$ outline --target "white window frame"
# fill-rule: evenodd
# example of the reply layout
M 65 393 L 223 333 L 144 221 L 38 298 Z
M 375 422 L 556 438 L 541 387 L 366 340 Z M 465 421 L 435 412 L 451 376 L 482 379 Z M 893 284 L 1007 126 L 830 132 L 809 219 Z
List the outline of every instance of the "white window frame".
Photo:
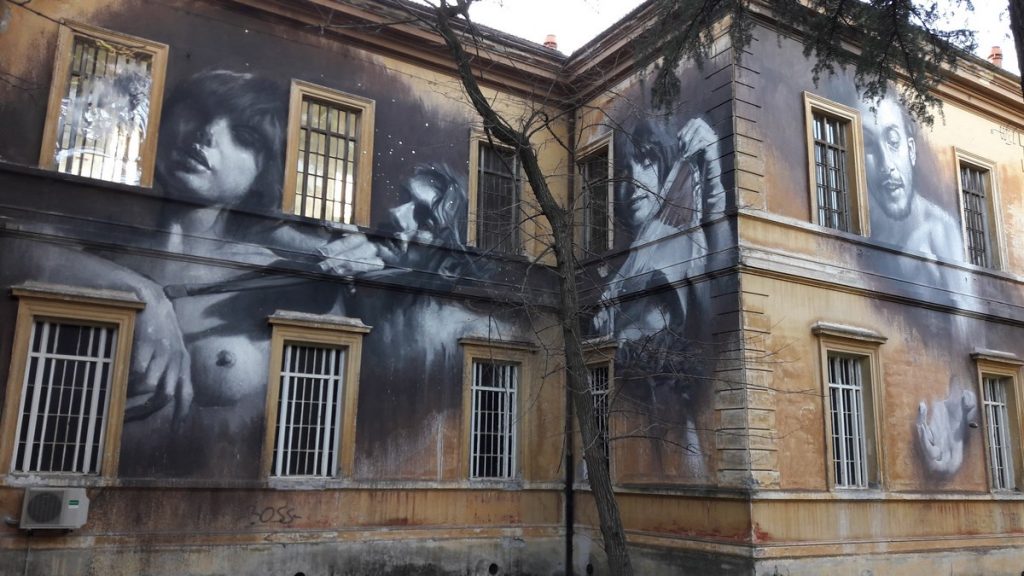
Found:
M 610 426 L 611 422 L 610 413 L 614 375 L 612 371 L 613 367 L 611 362 L 602 362 L 587 364 L 587 384 L 593 404 L 594 414 L 599 435 L 598 439 L 602 446 L 605 462 L 611 471 L 611 431 Z M 604 372 L 603 381 L 596 378 L 594 373 L 599 370 Z
M 883 388 L 879 348 L 887 339 L 873 330 L 820 322 L 812 326 L 812 333 L 818 336 L 822 389 L 822 402 L 826 449 L 825 467 L 830 490 L 850 490 L 881 489 L 884 481 L 883 465 L 884 461 L 883 446 L 879 433 L 881 429 Z M 834 360 L 855 360 L 857 368 L 852 381 L 838 381 L 829 375 Z M 854 430 L 845 429 L 848 422 L 842 422 L 839 430 L 835 429 L 833 413 L 835 407 L 845 408 L 852 402 L 858 413 L 852 422 Z M 837 455 L 836 444 L 837 435 L 854 435 L 857 442 L 854 453 L 850 454 L 848 445 L 842 444 Z M 852 475 L 847 468 L 839 469 L 846 464 L 853 464 Z M 845 397 L 833 394 L 848 392 Z
M 522 466 L 525 461 L 522 452 L 523 423 L 525 419 L 522 409 L 523 399 L 530 396 L 530 380 L 534 377 L 533 356 L 536 352 L 536 347 L 528 343 L 491 340 L 482 338 L 468 337 L 459 340 L 463 350 L 463 413 L 462 476 L 475 483 L 497 482 L 501 483 L 519 480 L 523 473 Z M 508 441 L 505 446 L 509 451 L 503 455 L 506 459 L 499 476 L 481 476 L 475 442 L 476 436 L 477 392 L 486 389 L 477 385 L 477 366 L 482 363 L 493 363 L 500 366 L 514 367 L 514 391 L 500 390 L 508 393 L 506 407 Z
M 13 295 L 19 299 L 19 304 L 0 437 L 0 470 L 16 475 L 35 475 L 51 478 L 67 477 L 71 478 L 86 477 L 111 478 L 117 471 L 135 315 L 146 305 L 130 293 L 48 285 L 24 285 L 12 288 Z M 61 355 L 55 357 L 32 352 L 33 341 L 37 336 L 36 328 L 39 322 L 51 325 L 80 325 L 115 331 L 109 357 L 106 396 L 103 407 L 98 405 L 98 399 L 94 394 L 88 410 L 102 421 L 89 438 L 95 439 L 99 448 L 94 462 L 82 463 L 85 469 L 53 471 L 23 466 L 16 459 L 25 412 L 33 421 L 41 415 L 39 410 L 40 394 L 26 394 L 33 356 L 40 360 L 53 359 L 73 361 L 77 358 Z M 37 369 L 35 385 L 41 384 L 42 371 Z M 47 394 L 55 390 L 54 386 L 47 386 Z
M 521 369 L 519 363 L 487 358 L 473 358 L 472 363 L 473 374 L 470 390 L 471 395 L 470 468 L 470 479 L 508 480 L 514 478 L 517 465 L 518 441 L 517 437 L 518 421 L 519 374 Z M 496 412 L 485 413 L 480 403 L 484 395 L 492 395 L 498 399 L 500 406 Z M 496 452 L 483 454 L 484 435 L 496 435 Z M 495 471 L 491 473 L 484 469 L 491 467 L 484 464 L 484 459 L 492 457 L 496 459 Z M 483 382 L 484 369 L 490 367 L 494 381 Z M 481 422 L 494 420 L 498 420 L 496 427 L 492 426 L 485 427 Z M 490 431 L 495 428 L 496 432 Z
M 958 195 L 957 199 L 961 218 L 961 228 L 963 239 L 965 262 L 971 263 L 970 245 L 966 208 L 964 204 L 964 189 L 961 171 L 961 165 L 983 172 L 986 187 L 985 210 L 985 237 L 988 262 L 980 267 L 995 269 L 1004 269 L 1006 264 L 1006 247 L 1001 215 L 998 185 L 995 177 L 997 166 L 995 162 L 962 149 L 954 147 L 954 153 L 956 160 L 956 174 Z
M 313 315 L 279 311 L 269 318 L 272 329 L 270 364 L 266 406 L 266 432 L 262 459 L 264 476 L 278 480 L 286 480 L 348 476 L 352 474 L 354 459 L 354 441 L 363 338 L 371 329 L 359 320 L 344 317 Z M 338 389 L 327 387 L 324 402 L 334 403 L 333 423 L 329 429 L 320 429 L 319 442 L 334 444 L 332 453 L 318 448 L 320 462 L 314 474 L 290 473 L 282 468 L 284 460 L 278 457 L 285 449 L 286 431 L 281 422 L 289 418 L 286 404 L 281 401 L 297 374 L 287 372 L 289 349 L 294 351 L 295 347 L 330 350 L 339 354 L 341 366 L 335 365 L 334 374 L 317 376 L 338 383 Z
M 1011 353 L 973 352 L 972 357 L 976 363 L 978 390 L 981 403 L 981 414 L 985 449 L 986 467 L 990 489 L 994 492 L 1012 492 L 1020 490 L 1024 479 L 1024 461 L 1022 461 L 1021 398 L 1019 373 L 1024 362 Z M 998 398 L 993 398 L 989 384 L 993 381 L 998 382 L 1002 395 Z

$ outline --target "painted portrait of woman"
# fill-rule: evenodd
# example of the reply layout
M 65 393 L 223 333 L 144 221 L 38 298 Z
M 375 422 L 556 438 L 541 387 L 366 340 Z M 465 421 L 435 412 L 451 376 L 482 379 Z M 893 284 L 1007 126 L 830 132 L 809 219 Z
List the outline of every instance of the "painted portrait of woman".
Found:
M 251 74 L 220 70 L 200 72 L 177 86 L 167 100 L 161 125 L 161 140 L 157 160 L 157 181 L 169 195 L 223 207 L 242 207 L 257 211 L 267 211 L 279 206 L 283 174 L 287 97 L 286 89 L 274 81 Z
M 687 287 L 671 287 L 686 278 L 695 260 L 707 255 L 708 249 L 701 223 L 707 212 L 720 210 L 725 197 L 719 173 L 717 136 L 704 119 L 694 118 L 673 134 L 664 123 L 642 119 L 627 136 L 617 138 L 615 154 L 621 163 L 617 167 L 616 218 L 627 238 L 630 251 L 618 269 L 606 279 L 607 284 L 601 300 L 612 303 L 595 316 L 595 333 L 612 336 L 619 344 L 616 360 L 622 385 L 633 388 L 630 395 L 638 401 L 647 417 L 652 437 L 657 438 L 653 452 L 655 469 L 669 474 L 674 462 L 682 461 L 691 474 L 701 474 L 703 458 L 701 443 L 691 408 L 696 374 L 700 371 L 694 359 L 697 355 L 685 329 L 692 323 Z

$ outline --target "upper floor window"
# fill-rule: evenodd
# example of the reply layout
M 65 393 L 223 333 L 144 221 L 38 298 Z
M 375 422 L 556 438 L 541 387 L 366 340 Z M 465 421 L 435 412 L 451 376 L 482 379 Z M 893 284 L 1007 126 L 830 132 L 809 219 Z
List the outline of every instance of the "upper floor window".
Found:
M 371 100 L 300 81 L 293 81 L 290 100 L 284 210 L 305 217 L 364 226 L 369 224 L 374 115 L 375 103 Z
M 313 477 L 328 478 L 351 473 L 354 452 L 355 414 L 362 336 L 370 329 L 360 322 L 345 318 L 279 313 L 272 317 L 271 370 L 267 406 L 267 434 L 264 452 L 265 467 L 271 477 Z
M 102 292 L 91 298 L 84 289 L 75 289 L 73 296 L 63 292 L 48 292 L 37 289 L 13 288 L 20 300 L 4 414 L 2 461 L 9 458 L 7 470 L 18 473 L 59 473 L 85 475 L 111 475 L 116 471 L 118 450 L 135 313 L 143 305 L 128 293 L 120 300 L 111 299 L 112 293 Z
M 474 148 L 471 158 L 471 172 L 475 172 L 470 187 L 469 201 L 472 212 L 470 219 L 471 224 L 469 237 L 470 243 L 484 250 L 510 254 L 519 254 L 523 251 L 520 235 L 520 225 L 522 218 L 520 199 L 520 181 L 518 159 L 514 150 L 496 145 L 476 136 L 472 141 Z
M 612 238 L 611 213 L 612 189 L 610 148 L 607 139 L 584 151 L 578 166 L 582 182 L 581 202 L 582 230 L 581 245 L 584 257 L 603 253 L 611 247 Z
M 981 158 L 969 154 L 961 150 L 956 150 L 959 176 L 962 220 L 968 261 L 972 264 L 984 267 L 1001 268 L 1001 239 L 997 222 L 999 216 L 995 183 L 993 177 L 994 165 Z
M 863 200 L 864 188 L 861 177 L 863 162 L 862 132 L 859 114 L 852 109 L 805 92 L 804 99 L 807 122 L 808 158 L 812 188 L 811 200 L 813 219 L 821 226 L 848 232 L 866 234 L 866 221 L 863 208 L 866 204 Z
M 67 23 L 60 27 L 48 108 L 39 165 L 61 172 L 127 184 L 151 186 L 153 178 L 157 127 L 159 123 L 168 47 L 162 44 L 77 23 Z

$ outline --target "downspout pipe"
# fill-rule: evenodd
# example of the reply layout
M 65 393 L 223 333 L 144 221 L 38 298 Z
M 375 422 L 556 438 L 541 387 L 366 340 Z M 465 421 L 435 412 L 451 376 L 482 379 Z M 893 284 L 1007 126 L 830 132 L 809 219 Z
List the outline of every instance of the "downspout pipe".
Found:
M 573 545 L 575 516 L 574 495 L 575 465 L 574 434 L 574 417 L 572 391 L 567 384 L 565 390 L 565 428 L 564 432 L 565 476 L 564 496 L 565 504 L 564 516 L 565 520 L 565 563 L 564 575 L 569 576 L 574 576 L 574 549 Z M 574 203 L 576 154 L 576 119 L 577 107 L 569 117 L 569 166 L 567 182 L 567 206 L 571 208 Z

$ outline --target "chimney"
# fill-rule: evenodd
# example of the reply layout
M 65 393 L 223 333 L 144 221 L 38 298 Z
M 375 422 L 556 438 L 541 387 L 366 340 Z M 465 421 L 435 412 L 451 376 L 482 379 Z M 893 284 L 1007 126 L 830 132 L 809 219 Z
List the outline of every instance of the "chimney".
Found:
M 1001 68 L 1003 59 L 1002 51 L 1000 46 L 992 46 L 990 54 L 987 59 L 994 65 Z
M 548 34 L 545 39 L 543 45 L 548 48 L 555 50 L 557 50 L 557 42 L 556 35 L 552 34 Z

